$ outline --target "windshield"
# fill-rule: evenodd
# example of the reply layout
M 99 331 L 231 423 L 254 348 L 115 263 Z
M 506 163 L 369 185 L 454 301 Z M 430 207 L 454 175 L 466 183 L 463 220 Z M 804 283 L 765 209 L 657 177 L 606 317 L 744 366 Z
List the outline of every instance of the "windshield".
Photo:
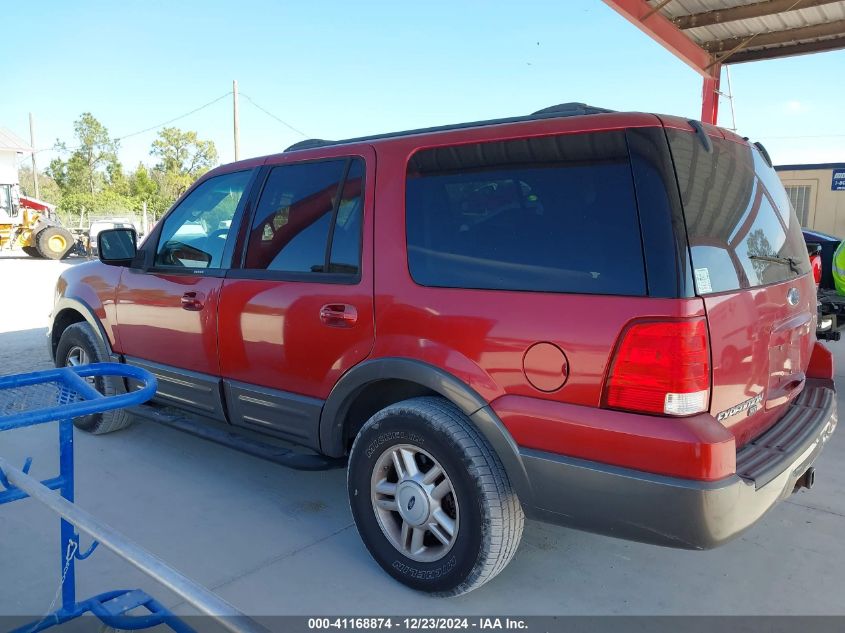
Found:
M 8 215 L 11 209 L 10 185 L 0 185 L 0 211 Z

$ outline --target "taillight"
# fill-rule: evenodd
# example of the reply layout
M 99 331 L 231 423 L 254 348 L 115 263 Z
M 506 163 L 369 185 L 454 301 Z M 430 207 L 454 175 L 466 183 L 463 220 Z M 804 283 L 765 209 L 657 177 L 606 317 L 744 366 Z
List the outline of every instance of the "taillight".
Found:
M 813 272 L 813 275 L 816 285 L 819 285 L 821 281 L 822 271 L 822 261 L 820 255 L 816 254 L 812 254 L 810 258 L 811 267 Z
M 707 330 L 704 318 L 686 320 L 635 322 L 625 331 L 612 360 L 605 387 L 604 406 L 611 408 L 652 414 L 687 415 L 707 411 L 710 391 L 710 356 Z

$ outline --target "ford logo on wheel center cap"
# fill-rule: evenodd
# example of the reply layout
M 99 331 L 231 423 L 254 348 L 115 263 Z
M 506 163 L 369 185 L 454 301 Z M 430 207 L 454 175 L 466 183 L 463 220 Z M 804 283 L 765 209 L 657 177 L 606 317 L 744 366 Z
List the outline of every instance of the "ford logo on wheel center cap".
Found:
M 787 300 L 790 306 L 794 306 L 798 304 L 800 299 L 800 291 L 796 288 L 792 287 L 794 288 L 790 288 L 787 294 Z

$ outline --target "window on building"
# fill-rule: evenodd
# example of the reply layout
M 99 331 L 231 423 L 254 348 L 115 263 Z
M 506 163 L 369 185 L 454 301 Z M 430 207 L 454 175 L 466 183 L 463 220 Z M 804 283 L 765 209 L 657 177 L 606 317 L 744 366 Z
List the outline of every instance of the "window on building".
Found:
M 812 190 L 812 187 L 807 185 L 799 186 L 786 186 L 785 189 L 802 227 L 807 227 L 809 218 L 809 203 Z

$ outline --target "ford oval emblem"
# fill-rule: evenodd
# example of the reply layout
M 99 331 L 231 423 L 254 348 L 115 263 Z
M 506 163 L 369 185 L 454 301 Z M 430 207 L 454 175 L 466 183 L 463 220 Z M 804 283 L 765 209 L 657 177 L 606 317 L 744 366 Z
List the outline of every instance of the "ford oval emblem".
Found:
M 792 287 L 794 288 L 790 288 L 787 294 L 787 299 L 788 303 L 792 306 L 796 306 L 799 302 L 800 298 L 800 291 L 796 288 Z

